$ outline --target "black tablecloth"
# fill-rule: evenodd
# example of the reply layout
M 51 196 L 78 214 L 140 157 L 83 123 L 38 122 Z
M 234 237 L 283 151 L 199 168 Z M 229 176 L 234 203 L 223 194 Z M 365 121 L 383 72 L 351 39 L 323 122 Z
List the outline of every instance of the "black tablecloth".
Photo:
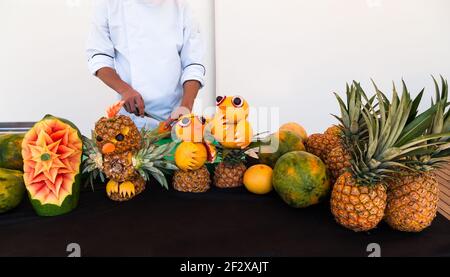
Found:
M 173 190 L 166 191 L 155 184 L 148 186 L 146 191 L 130 202 L 116 203 L 107 199 L 104 190 L 82 193 L 79 207 L 73 212 L 67 215 L 50 218 L 37 217 L 28 201 L 23 201 L 19 207 L 11 212 L 0 216 L 0 256 L 67 256 L 66 248 L 69 243 L 79 243 L 82 256 L 365 256 L 369 254 L 366 250 L 368 244 L 377 243 L 381 246 L 381 256 L 450 256 L 450 222 L 439 214 L 431 228 L 419 234 L 402 233 L 392 230 L 384 223 L 369 233 L 354 233 L 335 224 L 327 203 L 304 209 L 294 209 L 289 207 L 274 193 L 264 196 L 251 195 L 243 188 L 228 190 L 219 190 L 214 188 L 205 194 L 190 194 L 180 193 Z

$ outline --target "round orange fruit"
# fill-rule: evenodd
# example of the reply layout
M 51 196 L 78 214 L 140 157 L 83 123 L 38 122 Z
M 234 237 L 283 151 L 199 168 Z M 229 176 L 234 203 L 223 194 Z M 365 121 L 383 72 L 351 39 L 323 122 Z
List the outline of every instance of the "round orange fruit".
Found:
M 191 171 L 199 169 L 206 163 L 207 159 L 207 152 L 206 148 L 203 144 L 199 143 L 187 142 L 182 142 L 177 148 L 175 154 L 175 160 L 176 164 L 181 170 L 186 171 Z
M 255 165 L 251 167 L 246 171 L 244 175 L 243 182 L 247 190 L 255 194 L 263 195 L 268 193 L 272 191 L 273 187 L 272 186 L 272 178 L 273 172 L 272 168 L 266 165 L 260 164 L 259 165 Z

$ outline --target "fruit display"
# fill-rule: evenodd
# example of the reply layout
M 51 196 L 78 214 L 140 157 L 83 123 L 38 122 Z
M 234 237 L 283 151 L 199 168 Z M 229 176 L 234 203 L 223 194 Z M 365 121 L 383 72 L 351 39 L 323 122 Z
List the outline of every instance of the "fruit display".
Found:
M 344 147 L 351 155 L 350 167 L 338 178 L 333 188 L 331 200 L 331 210 L 337 222 L 345 227 L 355 231 L 367 231 L 375 228 L 385 216 L 387 201 L 392 201 L 392 194 L 388 191 L 401 183 L 402 176 L 415 175 L 417 171 L 412 165 L 423 165 L 427 162 L 434 164 L 441 162 L 443 157 L 448 155 L 448 141 L 449 133 L 442 133 L 443 128 L 432 134 L 425 132 L 431 128 L 426 122 L 432 122 L 432 116 L 434 107 L 420 115 L 416 116 L 422 94 L 413 100 L 404 82 L 403 85 L 403 92 L 400 98 L 394 86 L 392 102 L 375 86 L 377 103 L 364 97 L 363 90 L 358 90 L 365 100 L 364 105 L 348 105 L 359 107 L 365 124 L 358 124 L 358 128 L 347 130 L 344 123 L 343 137 L 341 141 Z M 425 153 L 433 155 L 433 147 L 437 158 L 421 162 L 417 157 Z M 424 199 L 416 199 L 416 201 L 428 201 Z M 354 122 L 360 122 L 356 116 Z M 399 199 L 405 195 L 398 194 Z M 353 98 L 351 93 L 346 96 Z M 433 201 L 433 196 L 427 199 Z M 355 110 L 352 114 L 358 114 Z M 389 209 L 393 209 L 392 205 Z
M 159 128 L 151 131 L 143 130 L 140 132 L 134 123 L 129 117 L 117 114 L 125 102 L 121 101 L 108 108 L 106 117 L 102 117 L 95 125 L 95 130 L 93 131 L 92 140 L 85 137 L 83 139 L 85 145 L 84 152 L 86 159 L 83 164 L 83 172 L 89 173 L 89 179 L 92 183 L 98 175 L 103 180 L 105 176 L 109 180 L 106 186 L 106 192 L 108 197 L 112 200 L 121 202 L 130 200 L 143 191 L 150 176 L 154 177 L 163 187 L 168 188 L 167 181 L 164 174 L 161 170 L 174 170 L 178 168 L 165 158 L 174 148 L 175 143 L 156 146 L 155 143 L 158 139 L 167 135 L 166 133 L 161 133 Z
M 204 134 L 207 123 L 207 120 L 203 117 L 196 116 L 192 114 L 188 114 L 181 117 L 176 124 L 174 129 L 178 139 L 182 141 L 178 146 L 175 153 L 175 162 L 179 169 L 175 172 L 173 180 L 173 186 L 175 190 L 182 192 L 200 193 L 208 191 L 211 183 L 210 174 L 205 165 L 206 162 L 213 162 L 215 158 L 215 147 L 204 139 Z
M 273 187 L 272 182 L 273 172 L 272 168 L 266 165 L 262 164 L 258 164 L 250 167 L 244 174 L 243 181 L 244 185 L 248 191 L 252 192 L 252 193 L 261 195 L 266 194 L 272 191 Z
M 243 186 L 243 177 L 247 168 L 245 164 L 246 153 L 251 147 L 253 135 L 252 125 L 248 122 L 249 109 L 249 105 L 246 100 L 239 96 L 230 97 L 228 96 L 218 96 L 216 99 L 217 111 L 215 116 L 210 124 L 210 132 L 219 144 L 217 148 L 217 154 L 221 161 L 216 168 L 214 174 L 214 185 L 219 188 L 233 188 Z
M 24 196 L 26 191 L 23 179 L 23 173 L 20 171 L 0 168 L 0 214 L 11 210 L 18 206 L 22 200 Z
M 302 137 L 298 135 L 298 134 L 288 130 L 280 130 L 269 137 L 270 144 L 265 144 L 260 146 L 259 151 L 259 158 L 261 163 L 274 167 L 278 159 L 285 154 L 294 151 L 305 151 L 305 148 Z
M 328 198 L 330 190 L 330 182 L 327 173 L 326 165 L 315 155 L 302 151 L 294 151 L 283 155 L 277 162 L 273 171 L 273 186 L 275 190 L 286 203 L 292 207 L 297 208 L 304 208 L 321 202 Z
M 300 136 L 304 142 L 306 142 L 308 138 L 308 136 L 306 130 L 300 124 L 293 122 L 289 122 L 291 123 L 286 123 L 282 125 L 279 129 L 281 131 L 290 131 Z
M 428 107 L 423 101 L 425 89 L 413 97 L 403 80 L 400 94 L 394 85 L 389 97 L 372 81 L 375 93 L 370 97 L 356 80 L 345 87 L 345 96 L 334 93 L 340 112 L 333 117 L 338 121 L 323 132 L 310 135 L 300 124 L 293 122 L 282 124 L 278 131 L 263 138 L 254 134 L 249 119 L 250 104 L 240 96 L 217 96 L 216 101 L 216 114 L 211 118 L 189 114 L 183 115 L 172 125 L 160 124 L 155 130 L 139 129 L 130 117 L 118 114 L 125 102 L 120 101 L 107 109 L 106 115 L 96 122 L 90 138 L 83 136 L 74 124 L 67 120 L 49 115 L 38 122 L 25 134 L 0 134 L 0 214 L 18 207 L 26 191 L 36 213 L 41 216 L 55 216 L 69 213 L 78 206 L 82 173 L 93 187 L 96 182 L 104 186 L 109 199 L 120 202 L 130 200 L 142 193 L 153 178 L 164 188 L 170 189 L 166 176 L 173 172 L 172 186 L 175 191 L 187 193 L 206 193 L 212 185 L 221 189 L 243 187 L 255 195 L 267 195 L 273 191 L 291 208 L 305 208 L 325 202 L 330 204 L 330 213 L 339 225 L 356 232 L 366 232 L 375 228 L 383 221 L 394 230 L 405 232 L 420 232 L 431 226 L 437 214 L 440 193 L 435 171 L 450 161 L 450 103 L 448 99 L 448 82 L 442 76 L 440 84 L 433 77 L 436 93 Z M 248 156 L 258 158 L 258 164 L 247 167 L 252 161 Z
M 48 115 L 35 124 L 26 134 L 23 140 L 22 145 L 23 169 L 24 173 L 23 178 L 32 204 L 37 214 L 43 216 L 55 216 L 67 213 L 77 207 L 79 197 L 80 185 L 80 169 L 82 154 L 82 140 L 80 132 L 75 125 L 66 120 Z
M 21 150 L 22 141 L 24 137 L 24 134 L 0 134 L 0 168 L 3 168 L 15 170 L 23 170 L 23 161 L 22 157 Z

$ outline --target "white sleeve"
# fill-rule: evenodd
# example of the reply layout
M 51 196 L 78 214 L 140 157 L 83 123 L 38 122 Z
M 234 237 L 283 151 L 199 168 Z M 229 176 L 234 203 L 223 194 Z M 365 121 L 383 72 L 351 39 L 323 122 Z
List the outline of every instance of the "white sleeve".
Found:
M 198 80 L 203 88 L 205 81 L 206 69 L 203 62 L 205 49 L 200 30 L 198 24 L 194 20 L 190 8 L 185 3 L 184 8 L 184 29 L 183 33 L 184 37 L 184 41 L 182 49 L 180 54 L 183 71 L 181 79 L 181 83 L 183 84 L 187 81 L 192 80 Z
M 98 70 L 104 67 L 109 67 L 114 68 L 114 58 L 115 53 L 113 44 L 110 37 L 108 22 L 108 8 L 106 0 L 96 0 L 94 3 L 94 12 L 89 36 L 87 42 L 86 51 L 88 62 L 89 71 L 96 76 Z

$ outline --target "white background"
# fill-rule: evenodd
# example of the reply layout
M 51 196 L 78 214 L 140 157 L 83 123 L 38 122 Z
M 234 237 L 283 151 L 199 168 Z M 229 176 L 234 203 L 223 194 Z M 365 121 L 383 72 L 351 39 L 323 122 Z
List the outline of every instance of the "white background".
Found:
M 213 103 L 217 79 L 217 93 L 222 94 L 240 94 L 248 98 L 252 105 L 258 107 L 280 107 L 281 122 L 297 121 L 305 125 L 310 132 L 321 131 L 333 122 L 330 113 L 337 112 L 337 106 L 330 92 L 337 91 L 342 92 L 346 82 L 355 79 L 363 81 L 365 87 L 370 88 L 368 81 L 371 76 L 386 90 L 390 89 L 392 80 L 399 81 L 403 76 L 412 90 L 416 91 L 427 85 L 431 97 L 432 88 L 429 74 L 442 74 L 450 78 L 450 0 L 216 0 L 216 33 L 214 27 L 214 0 L 188 0 L 192 5 L 207 42 L 208 85 L 201 93 L 201 103 L 197 103 L 197 110 Z M 115 94 L 88 73 L 84 48 L 91 15 L 91 0 L 0 0 L 0 117 L 0 121 L 37 121 L 47 113 L 68 118 L 75 122 L 85 134 L 90 130 L 109 104 L 115 101 Z M 215 76 L 214 51 L 214 39 L 216 35 L 216 48 L 217 76 Z
M 88 73 L 85 52 L 85 43 L 92 13 L 92 0 L 0 0 L 0 122 L 11 121 L 37 121 L 48 113 L 69 119 L 79 126 L 83 134 L 89 134 L 89 130 L 94 126 L 95 121 L 104 114 L 106 107 L 116 101 L 116 94 Z M 214 81 L 213 0 L 188 0 L 191 4 L 192 8 L 204 34 L 208 51 L 206 56 L 207 78 L 207 84 L 201 93 L 200 100 L 196 105 L 198 110 L 203 106 L 212 104 L 214 99 Z
M 403 76 L 412 91 L 417 92 L 424 86 L 429 87 L 427 100 L 435 93 L 430 74 L 442 74 L 450 78 L 450 1 L 444 0 L 216 0 L 217 92 L 221 94 L 240 94 L 249 99 L 250 103 L 258 107 L 280 106 L 280 118 L 282 122 L 295 121 L 302 123 L 310 132 L 322 131 L 334 121 L 330 114 L 338 112 L 338 107 L 332 93 L 336 91 L 344 93 L 345 83 L 355 79 L 361 81 L 368 92 L 374 92 L 369 82 L 371 77 L 386 91 L 391 90 L 393 79 L 399 84 Z

